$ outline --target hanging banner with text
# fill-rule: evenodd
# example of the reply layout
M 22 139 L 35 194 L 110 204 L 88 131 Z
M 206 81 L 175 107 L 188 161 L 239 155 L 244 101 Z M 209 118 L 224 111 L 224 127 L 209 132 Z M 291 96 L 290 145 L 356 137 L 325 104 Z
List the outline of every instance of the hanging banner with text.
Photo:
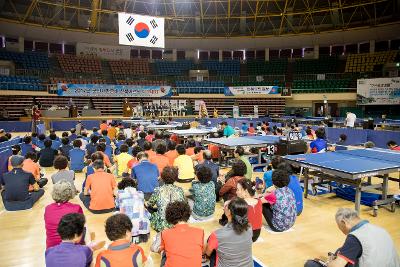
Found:
M 400 77 L 394 77 L 392 78 L 387 78 L 365 79 L 357 79 L 357 105 L 400 105 Z
M 92 55 L 105 59 L 114 60 L 129 59 L 130 57 L 130 53 L 131 49 L 130 47 L 122 46 L 98 45 L 100 44 L 77 43 L 76 48 L 76 54 L 79 55 Z
M 127 85 L 120 85 L 98 84 L 73 84 L 57 83 L 57 91 L 59 96 L 75 96 L 98 97 L 168 97 L 172 96 L 171 86 L 149 86 Z
M 224 90 L 224 94 L 227 96 L 250 95 L 264 95 L 275 94 L 279 94 L 279 90 L 278 86 L 235 86 L 233 87 L 225 87 Z

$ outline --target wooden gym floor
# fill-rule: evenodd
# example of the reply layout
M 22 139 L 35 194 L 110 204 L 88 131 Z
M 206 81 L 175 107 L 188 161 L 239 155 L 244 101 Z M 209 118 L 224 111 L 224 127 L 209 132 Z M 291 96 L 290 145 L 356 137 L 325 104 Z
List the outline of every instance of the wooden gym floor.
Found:
M 294 227 L 294 231 L 276 234 L 271 234 L 263 229 L 259 241 L 253 244 L 253 255 L 260 260 L 267 266 L 303 266 L 306 259 L 326 256 L 328 252 L 333 252 L 343 244 L 345 237 L 337 228 L 334 218 L 337 207 L 354 207 L 353 203 L 336 197 L 333 193 L 320 196 L 310 196 L 304 200 L 304 209 L 302 214 L 298 217 Z M 51 182 L 45 186 L 45 194 L 35 205 L 31 210 L 14 212 L 6 212 L 1 201 L 0 204 L 0 266 L 37 267 L 45 266 L 44 260 L 45 246 L 44 210 L 46 205 L 52 203 L 51 194 L 52 186 Z M 398 205 L 395 213 L 390 212 L 384 208 L 379 208 L 378 217 L 372 217 L 371 207 L 362 206 L 361 217 L 375 224 L 385 228 L 391 235 L 399 252 L 400 250 L 400 210 Z M 76 196 L 71 202 L 82 205 L 86 218 L 88 227 L 95 232 L 98 240 L 106 240 L 109 244 L 104 231 L 104 222 L 111 214 L 95 215 L 87 211 Z M 213 221 L 193 224 L 194 226 L 204 228 L 206 238 L 211 232 L 219 227 L 218 220 L 222 213 L 222 203 L 217 203 L 216 210 Z M 154 266 L 159 266 L 160 256 L 149 251 L 150 243 L 156 232 L 152 231 L 150 241 L 145 244 L 140 244 L 145 251 L 146 255 L 150 255 L 154 261 Z M 398 183 L 389 182 L 389 194 L 400 194 Z M 79 172 L 76 176 L 75 186 L 80 190 L 84 176 Z M 46 177 L 50 177 L 55 170 L 51 168 L 46 168 Z M 254 173 L 255 177 L 262 177 L 262 173 Z M 186 192 L 189 185 L 184 185 Z M 392 174 L 395 178 L 399 174 Z

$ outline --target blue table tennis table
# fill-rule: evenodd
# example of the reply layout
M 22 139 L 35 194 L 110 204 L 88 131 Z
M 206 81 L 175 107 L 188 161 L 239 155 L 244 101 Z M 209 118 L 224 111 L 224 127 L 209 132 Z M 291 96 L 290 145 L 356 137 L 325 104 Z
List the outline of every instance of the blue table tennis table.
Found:
M 209 144 L 213 144 L 217 146 L 226 151 L 231 151 L 235 149 L 239 146 L 246 146 L 255 148 L 259 148 L 263 147 L 267 148 L 267 154 L 271 155 L 275 153 L 276 149 L 276 145 L 281 141 L 282 136 L 269 135 L 265 136 L 247 136 L 243 137 L 221 138 L 212 138 L 204 139 L 202 143 Z M 253 165 L 253 167 L 262 166 L 267 165 L 261 163 L 262 154 L 260 149 L 257 158 L 258 156 L 258 163 Z M 220 154 L 219 162 L 222 163 L 221 152 Z
M 391 210 L 394 211 L 394 199 L 387 196 L 388 190 L 389 173 L 400 172 L 400 153 L 385 149 L 357 149 L 353 150 L 344 150 L 333 152 L 311 154 L 289 155 L 284 157 L 285 160 L 295 166 L 304 168 L 304 184 L 305 190 L 304 195 L 307 199 L 310 174 L 323 180 L 334 181 L 343 184 L 354 186 L 356 191 L 355 198 L 355 208 L 358 212 L 360 208 L 361 192 L 372 189 L 378 189 L 382 191 L 382 200 L 375 201 L 373 209 L 375 217 L 377 214 L 378 207 L 384 205 L 391 204 Z M 371 177 L 378 177 L 383 179 L 382 184 L 370 184 Z M 365 185 L 364 178 L 368 178 L 369 183 Z

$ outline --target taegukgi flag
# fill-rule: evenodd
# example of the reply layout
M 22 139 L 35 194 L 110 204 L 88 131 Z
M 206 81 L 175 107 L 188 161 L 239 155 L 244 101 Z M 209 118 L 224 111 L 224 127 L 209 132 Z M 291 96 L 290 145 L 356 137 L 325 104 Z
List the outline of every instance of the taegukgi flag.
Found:
M 164 18 L 145 16 L 136 14 L 122 13 L 118 13 L 119 31 L 119 44 L 137 46 L 152 47 L 165 48 L 164 27 Z

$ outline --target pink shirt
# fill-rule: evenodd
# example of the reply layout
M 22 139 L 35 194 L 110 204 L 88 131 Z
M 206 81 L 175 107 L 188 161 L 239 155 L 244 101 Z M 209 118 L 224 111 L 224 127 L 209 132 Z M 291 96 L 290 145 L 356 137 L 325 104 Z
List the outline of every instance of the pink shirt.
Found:
M 61 243 L 61 238 L 57 232 L 57 228 L 59 223 L 61 219 L 65 214 L 72 213 L 79 213 L 83 214 L 83 211 L 80 205 L 67 202 L 65 203 L 53 203 L 46 206 L 44 216 L 46 232 L 46 249 L 57 245 Z

